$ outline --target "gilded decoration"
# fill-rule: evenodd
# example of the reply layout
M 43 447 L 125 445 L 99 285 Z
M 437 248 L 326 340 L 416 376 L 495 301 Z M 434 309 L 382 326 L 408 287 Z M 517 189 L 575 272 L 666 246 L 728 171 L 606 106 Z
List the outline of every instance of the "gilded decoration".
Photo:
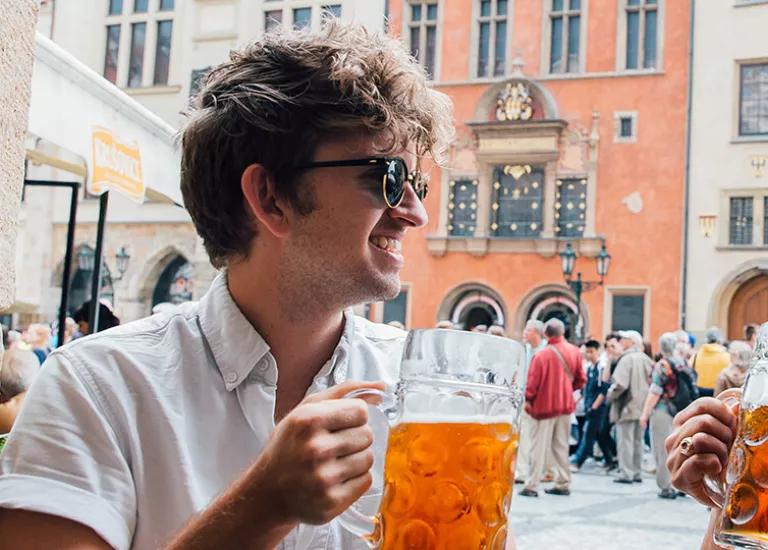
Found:
M 499 94 L 497 98 L 497 103 L 496 116 L 499 121 L 526 121 L 531 119 L 533 115 L 533 101 L 528 87 L 522 83 L 513 84 L 507 83 L 505 87 Z

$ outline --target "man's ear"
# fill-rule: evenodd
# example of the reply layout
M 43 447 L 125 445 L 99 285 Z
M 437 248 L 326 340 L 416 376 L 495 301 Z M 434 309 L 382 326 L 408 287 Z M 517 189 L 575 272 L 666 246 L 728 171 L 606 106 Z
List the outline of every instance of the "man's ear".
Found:
M 275 181 L 271 173 L 262 164 L 251 164 L 244 171 L 241 177 L 241 188 L 251 214 L 263 228 L 279 238 L 287 235 L 289 227 L 287 205 L 286 201 L 276 196 Z

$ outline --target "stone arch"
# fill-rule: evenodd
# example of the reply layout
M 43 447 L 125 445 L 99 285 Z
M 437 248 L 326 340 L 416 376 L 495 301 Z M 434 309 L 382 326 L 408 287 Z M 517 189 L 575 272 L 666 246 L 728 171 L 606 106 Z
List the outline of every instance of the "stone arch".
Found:
M 734 296 L 742 285 L 755 277 L 768 274 L 768 259 L 754 259 L 742 263 L 725 275 L 719 282 L 715 288 L 709 306 L 707 317 L 707 326 L 715 326 L 720 327 L 724 330 L 728 331 L 728 319 L 729 309 Z
M 505 88 L 508 83 L 514 85 L 521 83 L 528 86 L 531 96 L 535 103 L 541 107 L 543 111 L 542 116 L 543 120 L 559 120 L 560 116 L 556 100 L 550 91 L 544 86 L 536 82 L 523 77 L 513 77 L 488 87 L 480 98 L 477 104 L 474 117 L 475 122 L 487 122 L 492 121 L 491 114 L 495 108 L 498 95 Z
M 151 304 L 151 302 L 155 286 L 160 276 L 170 263 L 180 256 L 184 258 L 188 261 L 193 257 L 191 253 L 183 250 L 179 247 L 174 245 L 166 245 L 151 255 L 140 271 L 132 280 L 130 286 L 130 294 L 137 301 L 146 304 Z
M 508 322 L 507 308 L 501 294 L 488 285 L 478 282 L 461 283 L 447 292 L 438 310 L 438 320 L 450 319 L 456 324 L 463 324 L 466 317 L 473 307 L 486 309 L 493 323 L 506 326 Z
M 527 321 L 531 318 L 540 318 L 546 314 L 547 308 L 561 307 L 575 315 L 576 311 L 576 297 L 567 285 L 554 283 L 538 286 L 528 291 L 521 301 L 516 311 L 513 328 L 521 334 Z M 588 335 L 590 326 L 588 306 L 582 301 L 580 312 L 581 335 Z

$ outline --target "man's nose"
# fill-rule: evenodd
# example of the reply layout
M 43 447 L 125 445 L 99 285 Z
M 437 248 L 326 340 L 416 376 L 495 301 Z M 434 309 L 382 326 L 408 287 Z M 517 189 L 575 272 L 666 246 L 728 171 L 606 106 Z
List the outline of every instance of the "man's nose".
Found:
M 425 207 L 417 195 L 412 185 L 408 184 L 402 201 L 397 207 L 389 209 L 389 216 L 404 223 L 408 226 L 416 228 L 426 225 L 428 217 Z

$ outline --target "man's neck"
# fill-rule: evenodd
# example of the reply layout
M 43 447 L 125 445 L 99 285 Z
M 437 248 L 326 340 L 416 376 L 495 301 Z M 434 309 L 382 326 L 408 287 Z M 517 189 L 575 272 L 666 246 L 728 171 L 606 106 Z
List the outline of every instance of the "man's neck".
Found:
M 330 358 L 339 342 L 344 326 L 344 316 L 341 310 L 320 312 L 314 310 L 310 316 L 300 311 L 301 304 L 294 304 L 289 297 L 281 295 L 277 277 L 264 276 L 264 272 L 255 275 L 243 263 L 228 270 L 228 288 L 233 299 L 245 317 L 269 346 L 278 368 L 278 400 L 276 417 L 281 417 L 301 401 L 317 373 Z

